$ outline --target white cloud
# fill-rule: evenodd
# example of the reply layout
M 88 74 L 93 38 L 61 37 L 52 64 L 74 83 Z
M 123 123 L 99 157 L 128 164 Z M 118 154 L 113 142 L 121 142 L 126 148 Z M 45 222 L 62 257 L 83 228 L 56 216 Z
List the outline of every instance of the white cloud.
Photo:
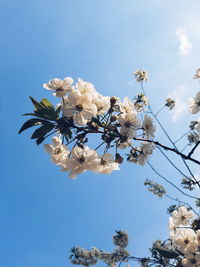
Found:
M 192 51 L 192 44 L 189 40 L 187 33 L 186 35 L 186 30 L 185 28 L 181 28 L 176 31 L 176 35 L 178 38 L 180 42 L 179 49 L 180 53 L 183 55 L 187 55 L 191 53 Z

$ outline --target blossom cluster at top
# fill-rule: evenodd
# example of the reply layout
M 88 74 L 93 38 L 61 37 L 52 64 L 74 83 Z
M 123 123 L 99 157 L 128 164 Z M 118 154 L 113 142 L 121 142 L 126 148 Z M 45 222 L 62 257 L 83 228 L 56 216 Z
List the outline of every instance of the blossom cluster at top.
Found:
M 44 84 L 43 87 L 48 90 L 52 90 L 54 96 L 61 98 L 61 103 L 57 105 L 60 106 L 62 111 L 62 117 L 57 127 L 59 130 L 59 135 L 52 138 L 52 144 L 48 144 L 44 145 L 45 149 L 51 156 L 51 160 L 56 164 L 60 166 L 63 171 L 69 172 L 69 177 L 74 178 L 79 174 L 89 170 L 93 171 L 97 173 L 108 174 L 115 170 L 119 170 L 119 165 L 123 160 L 117 149 L 131 148 L 130 152 L 128 155 L 128 161 L 144 165 L 148 157 L 153 152 L 154 146 L 152 143 L 144 141 L 154 139 L 156 129 L 152 118 L 145 114 L 142 120 L 138 114 L 143 111 L 148 103 L 147 97 L 142 93 L 138 94 L 136 98 L 131 101 L 127 96 L 122 101 L 116 97 L 112 97 L 104 96 L 97 92 L 93 84 L 79 79 L 77 83 L 73 85 L 73 80 L 70 76 L 62 80 L 55 78 Z M 97 149 L 91 149 L 85 144 L 88 140 L 87 136 L 93 133 L 100 134 L 105 148 L 101 155 L 97 154 Z M 147 72 L 142 69 L 134 73 L 137 81 L 139 82 L 147 80 Z M 62 134 L 66 137 L 67 131 L 70 131 L 70 138 L 69 142 L 74 139 L 75 143 L 70 151 L 68 147 L 63 141 Z M 131 140 L 136 138 L 140 135 L 143 139 L 139 146 L 133 146 Z M 115 146 L 115 153 L 112 152 Z M 111 153 L 107 152 L 111 149 Z
M 200 266 L 200 219 L 195 217 L 194 213 L 186 207 L 184 206 L 180 206 L 179 208 L 173 211 L 172 215 L 169 219 L 169 233 L 172 244 L 174 248 L 178 251 L 180 251 L 180 254 L 182 258 L 182 265 L 188 267 Z
M 135 98 L 131 99 L 126 97 L 122 100 L 115 96 L 104 96 L 97 91 L 92 83 L 80 79 L 75 83 L 72 77 L 67 77 L 62 80 L 57 78 L 52 79 L 47 83 L 43 84 L 44 88 L 53 92 L 54 97 L 59 98 L 60 102 L 55 107 L 45 98 L 39 102 L 30 97 L 34 107 L 34 113 L 23 114 L 35 117 L 27 121 L 22 127 L 19 132 L 20 133 L 28 128 L 35 126 L 40 126 L 33 134 L 31 138 L 36 139 L 36 143 L 40 144 L 49 136 L 56 133 L 52 140 L 52 144 L 47 144 L 44 146 L 46 150 L 50 155 L 51 159 L 56 165 L 60 166 L 62 171 L 69 172 L 69 178 L 75 178 L 79 174 L 89 170 L 103 174 L 108 174 L 115 170 L 119 170 L 119 164 L 123 163 L 123 158 L 119 152 L 122 149 L 129 149 L 128 154 L 126 150 L 127 161 L 144 165 L 154 150 L 155 127 L 154 120 L 159 112 L 157 112 L 155 116 L 152 112 L 146 113 L 146 111 L 151 111 L 148 100 L 143 89 L 142 84 L 148 80 L 148 75 L 146 70 L 137 70 L 134 74 L 136 81 L 141 84 L 141 91 Z M 200 111 L 200 91 L 196 96 L 190 100 L 190 113 L 196 113 Z M 171 111 L 175 105 L 175 99 L 167 98 L 164 107 L 168 107 Z M 91 137 L 92 134 L 99 135 L 94 148 L 90 149 Z M 194 129 L 200 133 L 200 119 L 193 123 Z M 188 140 L 199 140 L 199 135 L 194 132 L 188 138 Z M 198 69 L 194 78 L 196 79 L 200 78 L 200 70 Z

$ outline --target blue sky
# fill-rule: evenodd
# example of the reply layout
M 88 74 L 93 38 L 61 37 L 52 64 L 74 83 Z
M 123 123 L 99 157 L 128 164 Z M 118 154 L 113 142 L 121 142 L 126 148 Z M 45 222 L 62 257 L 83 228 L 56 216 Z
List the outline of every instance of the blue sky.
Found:
M 129 96 L 133 97 L 140 89 L 133 79 L 133 71 L 143 67 L 149 71 L 149 82 L 145 85 L 154 109 L 158 110 L 167 96 L 175 96 L 178 106 L 175 111 L 163 113 L 161 117 L 171 135 L 175 139 L 185 132 L 189 122 L 195 117 L 187 113 L 188 98 L 193 97 L 200 86 L 192 78 L 199 65 L 200 29 L 199 0 L 183 1 L 113 0 L 36 0 L 32 1 L 28 0 L 9 1 L 3 0 L 1 4 L 2 8 L 2 42 L 1 47 L 2 55 L 1 82 L 2 86 L 1 99 L 1 185 L 0 190 L 1 218 L 0 264 L 6 267 L 58 267 L 71 266 L 68 257 L 68 250 L 76 244 L 88 248 L 94 246 L 109 250 L 113 249 L 111 237 L 116 229 L 126 229 L 130 235 L 130 251 L 139 256 L 147 254 L 153 240 L 167 237 L 167 216 L 165 211 L 171 202 L 167 200 L 160 201 L 145 190 L 143 183 L 147 177 L 162 183 L 148 168 L 124 163 L 120 171 L 107 176 L 102 176 L 90 173 L 83 174 L 75 181 L 68 179 L 67 174 L 61 172 L 50 161 L 42 146 L 36 146 L 30 138 L 31 130 L 18 136 L 17 133 L 25 118 L 20 115 L 33 110 L 28 95 L 38 99 L 45 97 L 56 103 L 56 99 L 47 91 L 42 88 L 42 84 L 55 77 L 62 78 L 70 76 L 76 79 L 80 77 L 93 83 L 99 92 L 105 95 Z M 164 163 L 164 159 L 160 159 L 160 154 L 156 153 L 152 158 L 152 163 L 177 182 L 181 177 Z M 161 134 L 158 130 L 157 137 L 163 139 Z M 200 172 L 194 168 L 194 172 Z

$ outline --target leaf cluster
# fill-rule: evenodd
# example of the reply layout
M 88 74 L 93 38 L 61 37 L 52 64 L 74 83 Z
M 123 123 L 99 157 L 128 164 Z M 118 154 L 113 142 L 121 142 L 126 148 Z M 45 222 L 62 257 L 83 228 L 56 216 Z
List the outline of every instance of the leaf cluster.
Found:
M 27 116 L 31 116 L 36 117 L 28 120 L 23 124 L 18 133 L 19 134 L 28 129 L 35 126 L 39 126 L 33 133 L 31 137 L 31 139 L 36 139 L 36 142 L 38 145 L 42 143 L 47 136 L 47 134 L 51 132 L 52 130 L 56 130 L 56 122 L 58 122 L 60 113 L 61 107 L 59 107 L 55 109 L 51 102 L 45 98 L 44 98 L 39 102 L 34 99 L 34 98 L 30 97 L 31 100 L 34 106 L 34 112 L 32 113 L 26 113 L 22 115 Z

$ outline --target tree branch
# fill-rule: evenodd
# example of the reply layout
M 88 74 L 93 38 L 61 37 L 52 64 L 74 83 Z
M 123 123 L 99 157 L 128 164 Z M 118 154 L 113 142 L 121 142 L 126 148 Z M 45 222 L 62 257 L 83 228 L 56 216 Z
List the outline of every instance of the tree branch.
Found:
M 191 158 L 191 156 L 194 152 L 200 143 L 200 139 L 193 148 L 188 154 L 187 157 L 190 158 Z
M 141 138 L 133 137 L 133 140 L 140 141 L 142 141 L 152 143 L 156 145 L 157 146 L 161 147 L 166 150 L 171 151 L 175 153 L 180 156 L 181 156 L 181 158 L 185 160 L 189 160 L 199 165 L 200 165 L 200 161 L 196 160 L 197 159 L 191 158 L 191 157 L 180 152 L 175 148 L 173 148 L 163 145 L 157 141 L 145 139 Z
M 168 183 L 170 184 L 179 191 L 179 192 L 188 197 L 198 200 L 198 198 L 190 195 L 184 192 L 174 184 L 162 175 L 148 162 L 147 163 L 156 174 L 163 179 Z

